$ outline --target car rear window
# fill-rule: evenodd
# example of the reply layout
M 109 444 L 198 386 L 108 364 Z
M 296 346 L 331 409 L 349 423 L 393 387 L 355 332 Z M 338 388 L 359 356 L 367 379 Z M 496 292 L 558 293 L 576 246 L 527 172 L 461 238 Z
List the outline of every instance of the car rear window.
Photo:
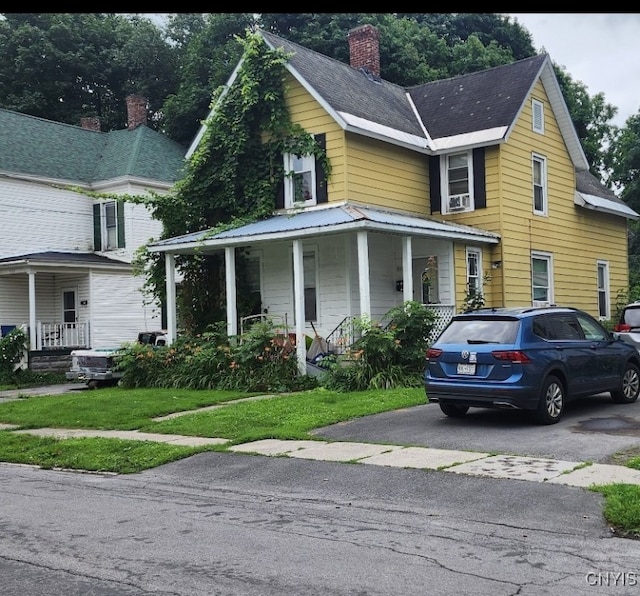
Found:
M 489 319 L 477 318 L 471 319 L 453 320 L 437 340 L 437 344 L 482 344 L 486 343 L 497 344 L 511 344 L 515 343 L 520 323 L 519 319 L 503 319 L 493 318 Z
M 640 327 L 640 307 L 634 307 L 632 308 L 627 308 L 624 312 L 624 322 L 632 327 Z

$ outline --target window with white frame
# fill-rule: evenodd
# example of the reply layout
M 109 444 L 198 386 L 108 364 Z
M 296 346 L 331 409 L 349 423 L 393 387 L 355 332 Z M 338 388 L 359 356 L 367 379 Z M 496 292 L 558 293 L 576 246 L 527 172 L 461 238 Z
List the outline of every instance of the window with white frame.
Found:
M 284 158 L 285 162 L 284 164 L 286 176 L 285 179 L 285 208 L 310 206 L 317 204 L 316 189 L 316 161 L 314 155 L 299 156 L 291 154 L 285 154 Z
M 532 127 L 533 131 L 544 135 L 544 105 L 541 101 L 534 99 L 532 101 Z
M 598 313 L 600 319 L 608 320 L 610 317 L 610 307 L 609 284 L 609 264 L 605 261 L 597 261 L 597 281 L 598 303 Z
M 463 152 L 454 154 L 446 155 L 442 161 L 444 165 L 443 180 L 443 196 L 444 198 L 443 213 L 451 213 L 469 211 L 473 210 L 473 198 L 471 190 L 473 188 L 472 171 L 472 157 L 470 152 Z
M 482 270 L 481 253 L 480 249 L 476 248 L 467 247 L 466 252 L 467 274 L 467 289 L 469 295 L 482 295 Z
M 532 154 L 532 169 L 533 191 L 533 213 L 541 215 L 547 215 L 547 191 L 546 158 L 536 154 Z
M 552 258 L 550 254 L 542 253 L 532 253 L 531 261 L 532 281 L 532 300 L 533 306 L 543 306 L 553 304 L 552 269 Z
M 108 201 L 94 204 L 94 250 L 99 251 L 107 251 L 125 247 L 124 220 L 124 203 L 120 201 Z

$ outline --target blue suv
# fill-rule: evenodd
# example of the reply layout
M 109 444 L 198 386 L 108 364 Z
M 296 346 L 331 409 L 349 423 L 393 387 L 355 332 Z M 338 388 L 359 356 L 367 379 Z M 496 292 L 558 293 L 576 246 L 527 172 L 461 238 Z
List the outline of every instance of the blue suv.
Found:
M 615 403 L 634 403 L 640 393 L 640 356 L 638 350 L 608 331 L 590 315 L 575 308 L 562 307 L 485 308 L 455 316 L 427 351 L 424 378 L 426 394 L 430 403 L 438 403 L 443 413 L 451 417 L 463 417 L 470 407 L 519 409 L 531 411 L 539 424 L 552 424 L 558 422 L 562 416 L 567 402 L 576 398 L 609 391 Z

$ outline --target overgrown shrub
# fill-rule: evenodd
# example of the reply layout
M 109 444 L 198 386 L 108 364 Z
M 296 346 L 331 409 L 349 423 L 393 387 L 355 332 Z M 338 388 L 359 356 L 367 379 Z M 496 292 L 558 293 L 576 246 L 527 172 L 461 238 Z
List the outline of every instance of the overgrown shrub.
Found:
M 25 332 L 19 328 L 15 328 L 0 339 L 0 382 L 7 383 L 13 382 L 15 365 L 19 362 L 22 355 L 27 348 L 27 337 Z
M 425 354 L 436 317 L 435 313 L 423 304 L 415 301 L 407 301 L 401 305 L 393 308 L 387 312 L 380 323 L 373 323 L 367 318 L 356 319 L 355 323 L 362 335 L 347 351 L 344 357 L 328 357 L 323 360 L 323 366 L 327 369 L 320 382 L 329 389 L 341 391 L 352 391 L 410 386 L 420 386 L 423 382 L 422 376 Z
M 265 323 L 255 323 L 239 342 L 230 341 L 223 330 L 224 324 L 217 324 L 207 332 L 194 337 L 183 337 L 170 346 L 157 347 L 134 345 L 126 346 L 116 358 L 116 367 L 124 373 L 120 383 L 124 387 L 179 387 L 201 389 L 240 390 L 250 392 L 266 391 L 283 392 L 305 389 L 317 385 L 315 379 L 301 375 L 298 370 L 295 349 L 288 337 L 276 333 L 272 325 Z

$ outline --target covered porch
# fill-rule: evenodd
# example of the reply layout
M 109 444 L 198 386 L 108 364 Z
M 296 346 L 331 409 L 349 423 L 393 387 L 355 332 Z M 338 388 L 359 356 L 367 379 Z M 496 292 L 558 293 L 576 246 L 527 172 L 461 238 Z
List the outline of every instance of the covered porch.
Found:
M 27 334 L 30 352 L 58 350 L 67 351 L 76 348 L 90 347 L 92 340 L 91 322 L 92 318 L 92 276 L 96 270 L 130 272 L 131 265 L 91 253 L 56 252 L 55 251 L 19 255 L 0 259 L 0 334 L 5 335 L 18 326 Z
M 290 213 L 281 213 L 270 218 L 216 234 L 204 231 L 156 242 L 149 246 L 149 251 L 165 253 L 167 325 L 170 343 L 176 338 L 176 281 L 175 256 L 189 254 L 224 254 L 227 332 L 230 338 L 240 333 L 236 299 L 236 250 L 242 249 L 252 265 L 249 272 L 260 304 L 260 312 L 287 320 L 295 337 L 296 354 L 301 373 L 306 373 L 306 336 L 320 335 L 330 339 L 342 323 L 358 317 L 380 320 L 388 310 L 406 301 L 414 300 L 427 304 L 437 313 L 438 332 L 456 311 L 454 243 L 459 242 L 476 246 L 499 243 L 499 237 L 483 230 L 351 203 L 342 203 Z

